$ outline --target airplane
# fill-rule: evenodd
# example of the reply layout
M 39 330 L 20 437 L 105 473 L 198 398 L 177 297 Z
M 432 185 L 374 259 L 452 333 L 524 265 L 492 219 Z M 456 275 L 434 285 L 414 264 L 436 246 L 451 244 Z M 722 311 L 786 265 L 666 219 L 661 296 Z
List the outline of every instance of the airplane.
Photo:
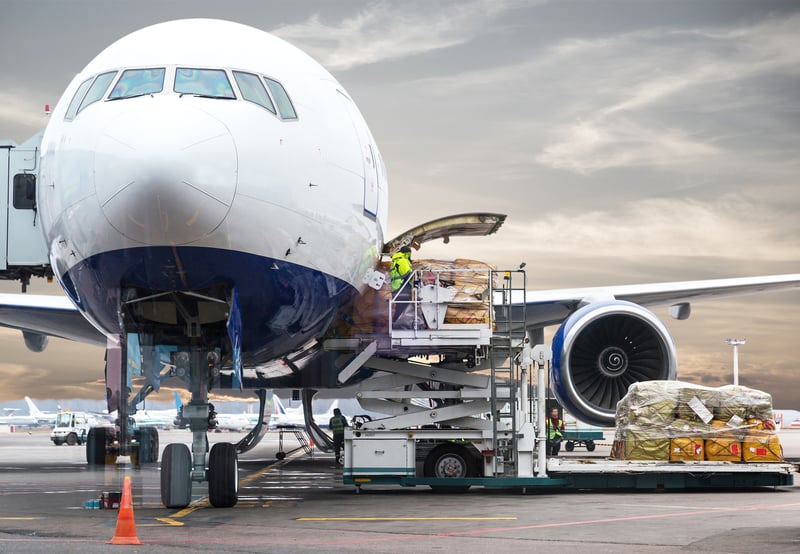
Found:
M 38 408 L 29 396 L 25 396 L 24 399 L 28 406 L 30 415 L 34 417 L 39 424 L 45 424 L 54 425 L 58 414 L 57 412 L 44 412 L 38 409 Z
M 285 408 L 282 402 L 278 396 L 273 393 L 273 410 L 269 424 L 269 429 L 286 428 L 306 428 L 306 420 L 305 411 L 302 406 L 297 408 Z M 331 404 L 325 412 L 314 412 L 313 419 L 318 422 L 319 427 L 328 427 L 328 423 L 333 416 L 334 409 L 339 406 L 339 402 L 337 398 Z
M 353 385 L 378 376 L 387 364 L 403 362 L 418 352 L 357 350 L 349 357 L 322 346 L 343 321 L 342 308 L 381 283 L 380 261 L 408 244 L 418 249 L 425 240 L 495 233 L 506 217 L 498 213 L 464 214 L 422 225 L 392 240 L 386 235 L 389 191 L 385 164 L 373 136 L 350 95 L 330 73 L 299 49 L 261 30 L 232 22 L 197 19 L 159 23 L 123 37 L 98 54 L 69 84 L 52 113 L 41 140 L 35 189 L 35 232 L 43 234 L 50 265 L 18 274 L 24 285 L 30 275 L 55 276 L 67 296 L 0 295 L 0 325 L 20 330 L 29 350 L 42 351 L 50 335 L 106 347 L 107 404 L 124 416 L 165 379 L 178 378 L 192 393 L 182 414 L 192 422 L 193 446 L 169 444 L 164 451 L 161 468 L 161 502 L 173 509 L 190 503 L 192 483 L 208 481 L 210 504 L 228 508 L 238 501 L 238 453 L 255 443 L 257 433 L 237 444 L 218 443 L 206 454 L 210 387 L 257 390 L 262 417 L 268 388 L 302 389 L 308 430 L 315 430 L 311 401 L 315 391 Z M 647 307 L 668 306 L 673 319 L 687 319 L 694 301 L 799 288 L 800 274 L 544 291 L 505 291 L 490 298 L 498 327 L 523 326 L 533 344 L 543 343 L 544 327 L 561 325 L 553 340 L 552 385 L 560 404 L 581 420 L 604 427 L 613 420 L 616 403 L 631 382 L 677 378 L 676 348 L 668 330 Z M 457 350 L 432 366 L 469 373 L 477 367 L 473 351 Z M 148 382 L 131 400 L 127 384 L 134 373 Z M 132 431 L 122 424 L 118 435 L 122 454 L 130 447 Z M 350 372 L 351 362 L 366 360 L 373 364 Z
M 15 414 L 19 410 L 15 408 L 5 408 L 4 411 L 6 415 L 0 416 L 0 425 L 33 427 L 38 425 L 39 423 L 35 416 L 29 415 Z
M 162 410 L 154 410 L 142 409 L 130 414 L 138 426 L 148 425 L 164 429 L 169 429 L 174 427 L 176 418 L 181 410 L 183 403 L 177 391 L 173 391 L 175 402 L 175 408 Z

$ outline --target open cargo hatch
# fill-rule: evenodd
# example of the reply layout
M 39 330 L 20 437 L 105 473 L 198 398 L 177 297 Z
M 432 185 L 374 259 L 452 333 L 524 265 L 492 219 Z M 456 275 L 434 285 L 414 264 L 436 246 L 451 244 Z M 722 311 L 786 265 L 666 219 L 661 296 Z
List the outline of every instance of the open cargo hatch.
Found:
M 505 214 L 479 213 L 469 213 L 467 214 L 453 215 L 431 221 L 411 229 L 384 244 L 382 255 L 390 255 L 407 245 L 419 249 L 422 243 L 441 238 L 448 244 L 450 236 L 484 236 L 492 234 L 498 230 L 507 218 Z

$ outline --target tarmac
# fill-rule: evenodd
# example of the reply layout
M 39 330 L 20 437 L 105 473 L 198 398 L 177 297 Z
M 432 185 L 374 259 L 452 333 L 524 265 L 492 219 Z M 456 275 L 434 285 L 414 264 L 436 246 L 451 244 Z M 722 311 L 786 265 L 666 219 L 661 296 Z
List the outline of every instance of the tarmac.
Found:
M 256 449 L 240 456 L 240 501 L 233 509 L 210 508 L 202 485 L 194 486 L 192 504 L 184 510 L 165 509 L 160 502 L 160 476 L 158 464 L 132 468 L 125 457 L 115 466 L 96 470 L 86 465 L 84 447 L 53 446 L 45 429 L 0 435 L 0 552 L 107 552 L 119 549 L 135 552 L 225 551 L 230 552 L 374 552 L 533 551 L 641 553 L 661 552 L 792 553 L 800 552 L 800 474 L 792 486 L 746 490 L 686 491 L 550 491 L 531 494 L 475 488 L 463 494 L 439 494 L 427 488 L 370 487 L 355 495 L 354 487 L 342 484 L 341 469 L 329 454 L 295 452 L 282 462 L 275 462 L 279 435 L 271 432 Z M 107 492 L 120 492 L 125 475 L 131 477 L 136 534 L 142 546 L 113 546 L 106 543 L 114 536 L 118 509 L 86 509 Z M 800 429 L 780 432 L 785 458 L 800 462 Z M 563 457 L 608 457 L 611 432 L 592 454 L 581 447 Z M 189 432 L 161 431 L 161 448 L 171 442 L 191 442 Z M 235 442 L 241 435 L 233 433 L 212 433 L 209 440 Z M 295 440 L 285 435 L 287 451 Z

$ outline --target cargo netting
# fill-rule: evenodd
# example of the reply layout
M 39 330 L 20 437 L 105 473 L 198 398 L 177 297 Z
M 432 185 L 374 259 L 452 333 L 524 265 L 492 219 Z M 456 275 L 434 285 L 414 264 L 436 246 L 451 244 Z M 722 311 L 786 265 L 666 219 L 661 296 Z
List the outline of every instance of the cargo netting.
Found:
M 714 388 L 677 381 L 646 381 L 631 385 L 626 396 L 619 401 L 616 412 L 616 433 L 612 453 L 613 458 L 631 460 L 672 461 L 779 462 L 783 460 L 782 450 L 773 419 L 772 399 L 770 394 L 746 387 L 730 385 Z

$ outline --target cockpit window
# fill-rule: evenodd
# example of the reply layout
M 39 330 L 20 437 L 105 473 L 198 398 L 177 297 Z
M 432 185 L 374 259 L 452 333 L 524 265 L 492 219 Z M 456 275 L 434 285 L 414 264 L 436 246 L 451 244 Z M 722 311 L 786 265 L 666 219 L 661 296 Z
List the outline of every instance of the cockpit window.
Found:
M 297 116 L 291 101 L 287 93 L 284 88 L 280 83 L 269 78 L 265 77 L 264 79 L 278 107 L 278 110 L 282 119 L 297 119 Z
M 153 68 L 149 69 L 133 69 L 124 71 L 122 75 L 107 99 L 111 100 L 129 98 L 142 95 L 158 93 L 163 90 L 163 85 L 165 72 L 165 68 Z
M 271 113 L 276 114 L 276 110 L 260 78 L 254 74 L 237 71 L 233 71 L 233 76 L 236 81 L 243 98 L 248 101 L 258 104 L 270 111 Z
M 217 69 L 207 69 L 177 68 L 176 72 L 174 89 L 176 93 L 195 95 L 214 98 L 235 99 L 235 95 L 225 71 Z
M 86 94 L 77 111 L 78 113 L 91 104 L 100 100 L 104 95 L 110 84 L 113 80 L 117 73 L 116 70 L 98 75 Z
M 69 105 L 65 116 L 65 120 L 73 120 L 76 114 L 77 114 L 78 108 L 88 89 L 92 82 L 93 78 L 90 78 L 83 82 L 76 91 Z

